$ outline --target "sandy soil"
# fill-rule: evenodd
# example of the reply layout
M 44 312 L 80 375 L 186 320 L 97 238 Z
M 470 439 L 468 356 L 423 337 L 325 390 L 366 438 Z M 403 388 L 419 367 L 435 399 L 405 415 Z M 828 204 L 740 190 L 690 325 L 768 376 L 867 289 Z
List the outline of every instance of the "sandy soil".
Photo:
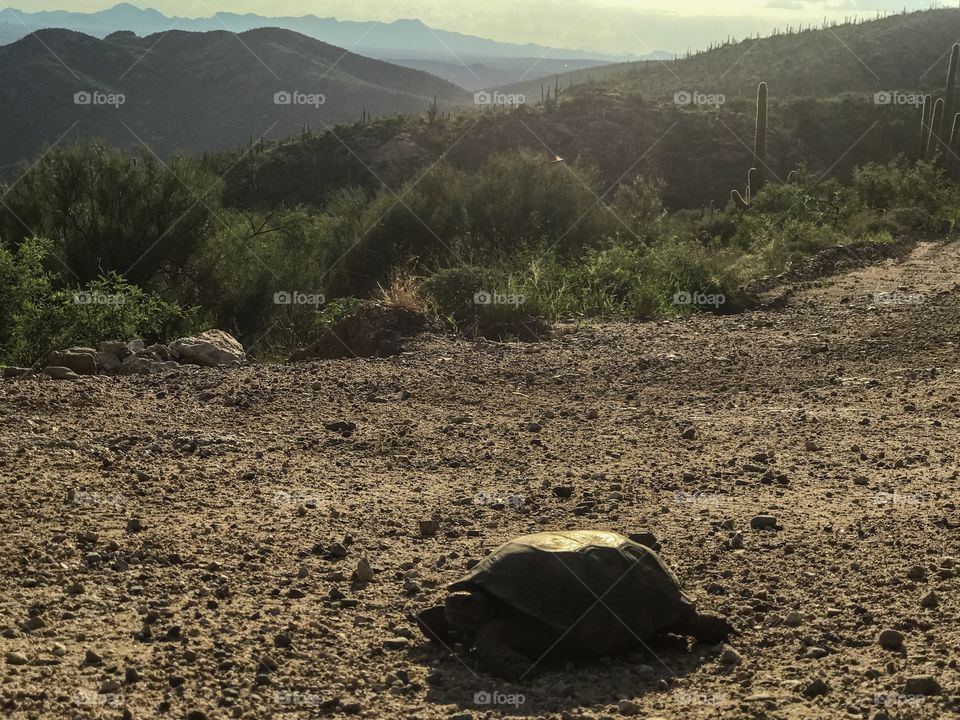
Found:
M 425 335 L 398 358 L 175 372 L 166 376 L 57 382 L 43 378 L 0 382 L 0 710 L 12 718 L 297 718 L 352 715 L 373 718 L 598 717 L 685 718 L 941 718 L 960 714 L 960 467 L 960 246 L 923 244 L 907 257 L 797 287 L 785 309 L 667 323 L 560 326 L 550 341 L 534 344 L 476 343 Z M 703 609 L 727 614 L 742 633 L 728 650 L 666 642 L 624 658 L 547 667 L 540 677 L 514 686 L 420 639 L 408 613 L 435 603 L 468 565 L 509 537 L 538 529 L 652 530 L 664 557 Z M 886 629 L 903 633 L 901 649 L 882 648 L 877 636 Z M 777 529 L 751 530 L 752 516 L 776 515 Z M 350 580 L 363 559 L 374 573 L 369 584 Z M 439 534 L 421 538 L 419 520 L 439 519 Z

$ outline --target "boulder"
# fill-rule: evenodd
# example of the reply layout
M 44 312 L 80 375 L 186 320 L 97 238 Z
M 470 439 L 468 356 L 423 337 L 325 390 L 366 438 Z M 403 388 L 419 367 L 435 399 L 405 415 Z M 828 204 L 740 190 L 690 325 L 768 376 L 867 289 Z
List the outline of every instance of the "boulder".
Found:
M 412 311 L 375 302 L 363 302 L 351 314 L 330 325 L 312 345 L 298 351 L 291 356 L 291 361 L 361 357 L 387 357 L 399 354 L 402 350 L 402 338 L 424 331 L 427 324 L 425 316 Z
M 10 366 L 2 368 L 2 376 L 5 378 L 19 378 L 31 372 L 31 368 L 26 368 Z
M 244 362 L 246 358 L 242 345 L 232 336 L 222 330 L 209 330 L 197 336 L 181 338 L 170 345 L 169 350 L 172 357 L 182 363 L 211 367 L 225 366 L 237 364 Z
M 49 360 L 51 366 L 66 367 L 78 374 L 85 375 L 93 375 L 97 374 L 98 352 L 92 348 L 77 347 L 51 353 Z
M 44 368 L 43 373 L 56 380 L 64 380 L 73 381 L 78 380 L 80 376 L 71 369 L 63 366 L 49 366 Z
M 123 361 L 119 369 L 120 375 L 149 374 L 161 372 L 165 372 L 178 369 L 180 365 L 173 361 L 161 361 L 147 355 L 138 354 L 130 356 Z

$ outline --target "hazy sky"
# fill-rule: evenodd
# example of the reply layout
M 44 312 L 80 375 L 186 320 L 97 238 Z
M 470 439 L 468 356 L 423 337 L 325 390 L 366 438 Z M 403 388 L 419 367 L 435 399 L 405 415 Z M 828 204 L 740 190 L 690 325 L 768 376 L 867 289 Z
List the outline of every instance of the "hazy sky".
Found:
M 202 17 L 221 11 L 277 16 L 310 14 L 347 20 L 390 20 L 415 17 L 434 27 L 511 42 L 531 42 L 558 47 L 578 48 L 583 47 L 640 54 L 656 49 L 675 51 L 702 47 L 714 40 L 760 32 L 766 35 L 773 27 L 821 22 L 824 17 L 841 18 L 848 15 L 873 16 L 878 12 L 895 12 L 904 9 L 925 9 L 934 4 L 931 0 L 645 0 L 404 0 L 352 0 L 348 1 L 270 0 L 138 0 L 132 4 L 142 7 L 153 7 L 167 15 Z M 96 11 L 117 3 L 101 0 L 0 0 L 0 7 L 15 7 L 25 11 L 52 10 Z M 955 7 L 957 2 L 939 3 Z

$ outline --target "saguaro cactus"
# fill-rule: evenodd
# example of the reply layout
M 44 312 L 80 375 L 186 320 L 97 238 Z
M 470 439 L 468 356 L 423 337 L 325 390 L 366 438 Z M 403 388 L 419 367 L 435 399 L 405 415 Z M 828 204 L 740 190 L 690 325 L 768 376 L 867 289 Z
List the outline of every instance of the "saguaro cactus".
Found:
M 933 104 L 932 96 L 927 95 L 924 100 L 922 112 L 920 152 L 919 156 L 921 160 L 926 160 L 932 129 L 931 124 Z
M 761 82 L 758 87 L 757 95 L 756 121 L 754 155 L 754 167 L 757 171 L 756 184 L 752 189 L 759 192 L 766 179 L 767 143 L 768 103 L 768 90 L 766 82 Z
M 940 135 L 936 130 L 942 125 L 944 110 L 944 98 L 938 98 L 934 104 L 932 114 L 930 125 L 930 133 L 925 156 L 928 161 L 935 161 L 941 149 L 941 142 Z
M 947 81 L 944 97 L 945 102 L 944 113 L 941 126 L 937 128 L 937 132 L 941 137 L 945 137 L 947 127 L 945 123 L 949 123 L 954 116 L 955 110 L 955 94 L 958 71 L 958 65 L 960 65 L 960 43 L 954 43 L 952 50 L 948 72 Z

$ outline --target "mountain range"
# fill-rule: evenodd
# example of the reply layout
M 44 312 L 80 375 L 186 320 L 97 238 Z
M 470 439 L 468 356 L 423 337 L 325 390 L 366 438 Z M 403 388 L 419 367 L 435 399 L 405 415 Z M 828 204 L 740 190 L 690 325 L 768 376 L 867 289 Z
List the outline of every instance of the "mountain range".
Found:
M 114 33 L 103 39 L 67 30 L 41 30 L 0 49 L 0 117 L 4 117 L 4 131 L 0 136 L 0 167 L 34 156 L 62 136 L 65 142 L 92 136 L 141 154 L 145 145 L 162 158 L 178 150 L 194 153 L 237 146 L 261 135 L 276 138 L 299 134 L 307 126 L 317 131 L 369 117 L 424 112 L 435 97 L 440 112 L 472 102 L 473 97 L 461 88 L 427 73 L 360 56 L 285 29 L 259 29 L 241 33 L 173 31 L 140 38 L 131 32 Z
M 119 31 L 130 31 L 142 37 L 172 30 L 206 32 L 224 30 L 237 33 L 268 27 L 287 29 L 358 54 L 421 69 L 427 64 L 430 72 L 472 91 L 612 62 L 673 57 L 667 52 L 656 52 L 643 56 L 609 54 L 592 50 L 551 48 L 533 44 L 513 44 L 432 28 L 417 19 L 402 19 L 387 23 L 372 21 L 341 21 L 309 15 L 298 17 L 266 17 L 258 15 L 220 12 L 205 18 L 169 17 L 153 9 L 141 9 L 124 2 L 109 9 L 90 13 L 63 11 L 26 12 L 9 8 L 0 11 L 0 44 L 10 44 L 35 30 L 52 28 L 67 29 L 102 38 Z

